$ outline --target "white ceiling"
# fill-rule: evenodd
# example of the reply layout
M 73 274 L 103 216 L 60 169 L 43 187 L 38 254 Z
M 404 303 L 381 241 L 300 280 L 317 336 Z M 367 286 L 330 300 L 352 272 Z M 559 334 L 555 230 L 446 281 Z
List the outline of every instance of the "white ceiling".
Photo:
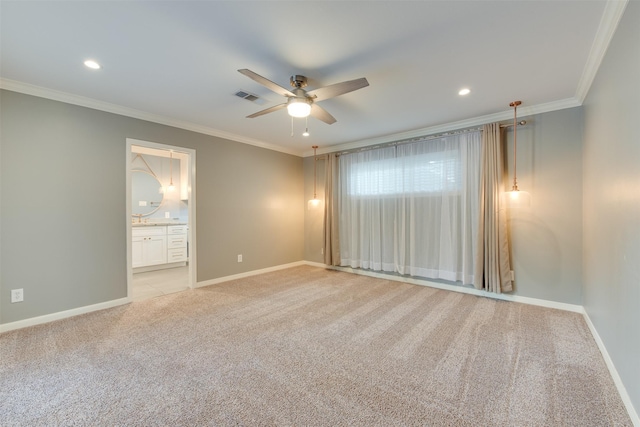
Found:
M 0 75 L 5 88 L 113 111 L 300 155 L 310 152 L 310 145 L 318 144 L 324 152 L 331 148 L 355 146 L 491 119 L 505 119 L 513 115 L 508 102 L 522 99 L 522 114 L 580 105 L 617 22 L 611 12 L 620 2 L 590 1 L 476 1 L 163 1 L 1 1 L 1 40 Z M 333 126 L 309 118 L 310 137 L 303 137 L 304 119 L 295 119 L 295 135 L 291 138 L 291 121 L 285 109 L 250 120 L 244 116 L 280 103 L 285 99 L 237 72 L 241 67 L 249 69 L 288 89 L 291 74 L 308 76 L 310 89 L 366 76 L 371 86 L 319 103 L 338 120 Z M 238 89 L 250 92 L 262 98 L 262 105 L 233 96 Z M 82 65 L 89 57 L 101 63 L 102 69 L 93 72 Z M 464 98 L 456 93 L 465 86 L 473 92 Z

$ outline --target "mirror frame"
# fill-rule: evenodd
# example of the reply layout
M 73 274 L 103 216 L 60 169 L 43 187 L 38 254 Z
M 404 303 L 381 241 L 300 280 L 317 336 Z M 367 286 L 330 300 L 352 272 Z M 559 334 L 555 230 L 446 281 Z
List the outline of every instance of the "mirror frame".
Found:
M 157 207 L 151 211 L 147 213 L 143 214 L 139 214 L 133 213 L 133 211 L 136 205 L 133 199 L 134 175 L 136 173 L 143 173 L 148 175 L 155 179 L 158 184 L 158 188 L 162 188 L 162 185 L 158 178 L 153 174 L 144 170 L 136 169 L 131 170 L 132 186 L 131 184 L 132 190 L 132 201 L 131 199 L 132 207 L 132 212 L 131 216 L 139 219 L 143 217 L 151 215 L 158 211 L 162 205 L 164 201 L 165 195 L 163 192 L 159 192 L 161 198 L 159 202 Z

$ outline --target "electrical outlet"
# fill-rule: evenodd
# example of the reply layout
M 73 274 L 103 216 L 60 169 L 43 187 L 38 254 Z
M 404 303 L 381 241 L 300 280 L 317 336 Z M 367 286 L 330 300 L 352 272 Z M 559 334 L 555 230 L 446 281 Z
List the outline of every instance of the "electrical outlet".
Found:
M 239 263 L 243 262 L 243 256 L 242 254 L 238 254 L 237 257 L 237 262 Z
M 171 217 L 170 214 L 170 212 L 165 212 L 165 218 L 168 219 Z
M 15 303 L 24 301 L 24 294 L 23 289 L 14 289 L 12 290 L 11 291 L 11 303 Z

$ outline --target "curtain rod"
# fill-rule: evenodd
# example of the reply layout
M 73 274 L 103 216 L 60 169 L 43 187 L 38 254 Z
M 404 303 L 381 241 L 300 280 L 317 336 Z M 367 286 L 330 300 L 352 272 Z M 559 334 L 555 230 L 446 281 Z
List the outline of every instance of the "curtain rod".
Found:
M 335 154 L 338 156 L 358 152 L 362 152 L 380 148 L 382 148 L 400 145 L 416 142 L 425 141 L 455 135 L 478 131 L 482 132 L 482 127 L 473 127 L 475 128 L 470 128 L 451 131 L 444 132 L 439 134 L 428 135 L 416 137 L 390 142 L 342 151 Z M 513 123 L 509 124 L 500 124 L 500 128 L 505 128 L 514 127 Z M 517 125 L 523 126 L 527 123 L 525 120 L 520 120 Z

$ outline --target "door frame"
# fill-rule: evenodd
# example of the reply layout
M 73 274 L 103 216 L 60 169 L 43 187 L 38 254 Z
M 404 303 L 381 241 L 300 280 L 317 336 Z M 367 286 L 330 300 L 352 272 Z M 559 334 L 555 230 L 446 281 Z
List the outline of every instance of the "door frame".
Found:
M 160 150 L 177 152 L 188 156 L 187 164 L 188 170 L 188 228 L 187 236 L 188 240 L 188 263 L 189 289 L 195 289 L 197 281 L 196 227 L 196 150 L 182 147 L 129 138 L 126 138 L 126 212 L 126 254 L 127 276 L 127 298 L 131 303 L 132 299 L 133 269 L 132 264 L 132 204 L 131 199 L 132 195 L 131 186 L 131 162 L 132 146 L 138 146 Z

